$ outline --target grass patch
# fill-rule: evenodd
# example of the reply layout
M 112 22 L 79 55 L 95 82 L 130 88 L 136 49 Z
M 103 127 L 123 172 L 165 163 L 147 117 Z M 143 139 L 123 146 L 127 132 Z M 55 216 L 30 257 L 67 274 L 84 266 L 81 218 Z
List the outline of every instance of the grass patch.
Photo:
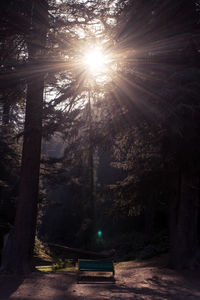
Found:
M 36 266 L 36 269 L 41 272 L 52 272 L 53 271 L 52 266 Z
M 58 260 L 57 262 L 51 265 L 40 265 L 36 266 L 36 269 L 41 272 L 47 272 L 64 271 L 76 271 L 77 269 L 77 267 L 68 260 L 62 261 L 64 260 Z
M 58 259 L 57 262 L 52 265 L 52 270 L 55 271 L 67 271 L 76 270 L 75 264 L 70 260 L 68 259 L 64 260 L 62 259 Z

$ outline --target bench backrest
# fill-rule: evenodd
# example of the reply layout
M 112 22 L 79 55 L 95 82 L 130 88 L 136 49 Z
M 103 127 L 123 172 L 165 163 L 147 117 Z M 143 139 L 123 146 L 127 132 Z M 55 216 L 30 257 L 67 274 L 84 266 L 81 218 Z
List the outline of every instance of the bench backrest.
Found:
M 113 272 L 114 270 L 112 261 L 94 260 L 79 260 L 79 270 L 82 271 L 96 271 L 109 272 Z

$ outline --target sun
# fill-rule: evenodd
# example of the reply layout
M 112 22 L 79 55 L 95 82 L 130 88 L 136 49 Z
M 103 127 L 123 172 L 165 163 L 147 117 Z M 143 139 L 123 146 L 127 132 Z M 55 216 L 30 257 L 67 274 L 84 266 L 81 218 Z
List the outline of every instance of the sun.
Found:
M 79 70 L 82 75 L 82 80 L 86 83 L 92 85 L 97 85 L 101 88 L 111 82 L 115 71 L 113 67 L 115 63 L 112 51 L 110 49 L 105 43 L 87 43 L 78 49 L 78 59 L 76 62 L 76 66 L 77 70 Z
M 96 76 L 100 74 L 106 73 L 107 56 L 103 53 L 102 49 L 98 47 L 95 47 L 95 48 L 87 50 L 83 58 L 83 61 L 87 70 L 91 75 Z

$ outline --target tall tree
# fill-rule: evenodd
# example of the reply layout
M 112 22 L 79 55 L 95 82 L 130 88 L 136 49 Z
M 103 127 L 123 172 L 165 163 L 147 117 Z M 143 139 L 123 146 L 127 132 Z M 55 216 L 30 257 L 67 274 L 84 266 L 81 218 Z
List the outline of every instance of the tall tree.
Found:
M 48 25 L 48 4 L 46 0 L 40 1 L 34 0 L 29 5 L 29 29 L 26 38 L 29 60 L 29 67 L 32 74 L 27 82 L 27 92 L 23 147 L 21 171 L 18 201 L 14 227 L 10 234 L 6 245 L 4 251 L 2 266 L 3 270 L 21 273 L 26 273 L 31 271 L 32 265 L 32 259 L 36 225 L 38 189 L 39 179 L 41 142 L 42 134 L 42 112 L 43 108 L 44 72 L 42 66 L 44 60 L 46 37 Z
M 127 66 L 126 70 L 122 72 L 120 78 L 116 81 L 117 89 L 113 95 L 116 100 L 123 99 L 120 103 L 125 109 L 118 109 L 122 116 L 126 116 L 126 120 L 137 126 L 142 123 L 142 119 L 148 122 L 150 127 L 154 126 L 156 120 L 162 130 L 161 138 L 163 161 L 167 170 L 171 174 L 171 178 L 168 177 L 168 188 L 171 192 L 170 197 L 170 235 L 171 239 L 170 248 L 170 263 L 172 267 L 177 268 L 189 267 L 195 265 L 197 252 L 197 218 L 198 212 L 197 207 L 199 199 L 198 195 L 199 177 L 199 161 L 196 155 L 199 144 L 199 106 L 198 102 L 199 80 L 199 57 L 196 38 L 199 30 L 198 20 L 199 16 L 196 7 L 196 1 L 176 1 L 166 0 L 161 3 L 157 1 L 129 1 L 124 4 L 124 8 L 116 35 L 118 48 L 123 52 L 121 56 Z
M 27 90 L 25 120 L 23 136 L 24 137 L 22 157 L 21 178 L 20 182 L 18 202 L 14 228 L 10 234 L 4 253 L 2 269 L 9 271 L 26 273 L 30 271 L 32 266 L 31 262 L 32 258 L 36 223 L 38 190 L 41 143 L 42 133 L 44 78 L 46 72 L 51 75 L 59 71 L 65 72 L 66 68 L 70 66 L 69 54 L 73 56 L 69 50 L 68 37 L 71 36 L 73 42 L 80 37 L 78 33 L 80 24 L 84 25 L 88 22 L 92 22 L 92 18 L 97 17 L 96 7 L 101 1 L 88 3 L 84 6 L 85 1 L 64 1 L 60 2 L 43 0 L 33 0 L 30 2 L 19 0 L 17 4 L 13 1 L 8 1 L 11 6 L 11 15 L 16 21 L 15 27 L 11 21 L 13 19 L 8 17 L 3 19 L 10 32 L 23 37 L 26 45 L 28 56 L 28 62 L 20 68 L 18 68 L 16 74 L 8 74 L 8 76 L 4 76 L 4 84 L 11 78 L 14 82 L 17 77 L 23 78 L 27 83 Z M 69 105 L 70 110 L 73 105 L 74 92 L 77 86 L 70 69 L 68 74 L 63 76 L 61 74 L 57 82 L 60 81 L 66 82 L 66 86 L 60 90 L 60 96 L 57 98 L 45 104 L 45 113 L 48 115 L 53 112 L 54 116 L 58 117 L 56 121 L 52 118 L 49 123 L 48 117 L 45 116 L 45 129 L 51 129 L 46 135 L 51 134 L 59 127 L 57 121 L 64 118 L 64 114 L 55 112 L 55 107 L 67 99 L 73 100 Z M 47 35 L 47 29 L 49 29 L 48 36 L 48 60 L 45 56 Z M 48 3 L 51 4 L 52 14 L 48 14 Z M 55 85 L 55 77 L 48 76 L 49 82 L 53 78 L 53 85 Z M 48 27 L 49 19 L 51 19 L 51 28 Z M 9 8 L 4 1 L 6 12 Z M 65 62 L 69 60 L 69 65 Z

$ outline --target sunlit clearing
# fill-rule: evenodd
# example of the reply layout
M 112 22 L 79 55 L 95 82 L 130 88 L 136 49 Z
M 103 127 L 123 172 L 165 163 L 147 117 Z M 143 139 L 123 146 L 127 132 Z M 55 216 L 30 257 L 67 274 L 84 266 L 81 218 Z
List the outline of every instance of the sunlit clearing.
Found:
M 91 49 L 87 52 L 86 53 L 84 57 L 84 62 L 86 67 L 91 74 L 95 76 L 96 75 L 106 72 L 106 68 L 107 58 L 102 52 L 100 48 L 93 48 L 95 49 Z

